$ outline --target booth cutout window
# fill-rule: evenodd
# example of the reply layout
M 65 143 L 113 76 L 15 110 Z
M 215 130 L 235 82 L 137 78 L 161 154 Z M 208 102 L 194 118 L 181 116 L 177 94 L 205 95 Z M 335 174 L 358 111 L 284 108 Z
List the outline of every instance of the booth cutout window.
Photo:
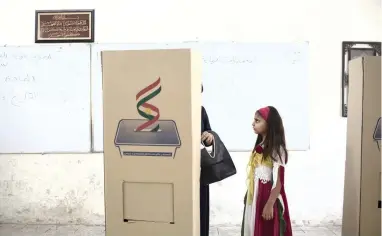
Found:
M 136 182 L 123 182 L 123 210 L 124 222 L 142 222 L 163 223 L 174 224 L 174 183 Z

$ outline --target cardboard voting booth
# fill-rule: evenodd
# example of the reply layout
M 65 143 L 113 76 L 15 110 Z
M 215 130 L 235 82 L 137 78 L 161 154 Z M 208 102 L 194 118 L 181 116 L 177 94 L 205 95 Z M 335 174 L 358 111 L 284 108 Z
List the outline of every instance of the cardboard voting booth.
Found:
M 186 49 L 172 50 L 102 51 L 103 93 L 105 191 L 106 236 L 134 235 L 139 236 L 199 236 L 199 193 L 200 159 L 201 79 L 201 56 L 196 52 Z
M 348 107 L 347 130 L 347 139 L 345 173 L 342 236 L 364 236 L 381 235 L 381 211 L 379 204 L 381 197 L 381 151 L 380 147 L 381 133 L 381 57 L 363 57 L 350 61 L 349 67 L 349 86 Z

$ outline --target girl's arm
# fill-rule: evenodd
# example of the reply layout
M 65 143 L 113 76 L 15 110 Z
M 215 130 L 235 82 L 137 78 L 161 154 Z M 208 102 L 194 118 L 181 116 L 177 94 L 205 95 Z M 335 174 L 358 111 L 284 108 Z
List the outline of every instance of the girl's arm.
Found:
M 285 167 L 280 166 L 280 165 L 275 163 L 275 165 L 273 168 L 273 180 L 274 180 L 270 196 L 267 202 L 267 204 L 269 204 L 273 206 L 279 196 L 282 186 L 282 184 L 280 178 L 281 174 L 281 170 L 280 169 Z
M 283 185 L 284 179 L 284 171 L 286 160 L 286 156 L 284 152 L 282 150 L 281 153 L 281 157 L 279 161 L 273 163 L 273 184 L 270 196 L 267 203 L 273 205 L 276 201 L 279 196 L 280 193 Z

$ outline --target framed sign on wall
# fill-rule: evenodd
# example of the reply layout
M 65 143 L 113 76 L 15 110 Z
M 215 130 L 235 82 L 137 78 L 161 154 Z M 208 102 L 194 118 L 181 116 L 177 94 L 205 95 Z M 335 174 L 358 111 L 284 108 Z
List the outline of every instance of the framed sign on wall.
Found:
M 35 14 L 35 43 L 64 43 L 87 42 L 94 42 L 94 10 L 37 10 Z

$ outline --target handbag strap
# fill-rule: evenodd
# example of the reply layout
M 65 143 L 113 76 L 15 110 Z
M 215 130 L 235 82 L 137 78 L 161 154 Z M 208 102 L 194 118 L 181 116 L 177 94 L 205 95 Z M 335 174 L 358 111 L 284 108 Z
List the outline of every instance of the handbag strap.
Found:
M 213 143 L 213 147 L 212 145 L 213 151 L 212 150 L 213 156 L 211 156 L 211 155 L 207 150 L 208 155 L 212 158 L 215 158 L 216 150 L 215 152 L 216 148 L 216 143 L 214 139 Z M 202 141 L 201 143 L 204 148 L 206 148 L 206 147 Z

